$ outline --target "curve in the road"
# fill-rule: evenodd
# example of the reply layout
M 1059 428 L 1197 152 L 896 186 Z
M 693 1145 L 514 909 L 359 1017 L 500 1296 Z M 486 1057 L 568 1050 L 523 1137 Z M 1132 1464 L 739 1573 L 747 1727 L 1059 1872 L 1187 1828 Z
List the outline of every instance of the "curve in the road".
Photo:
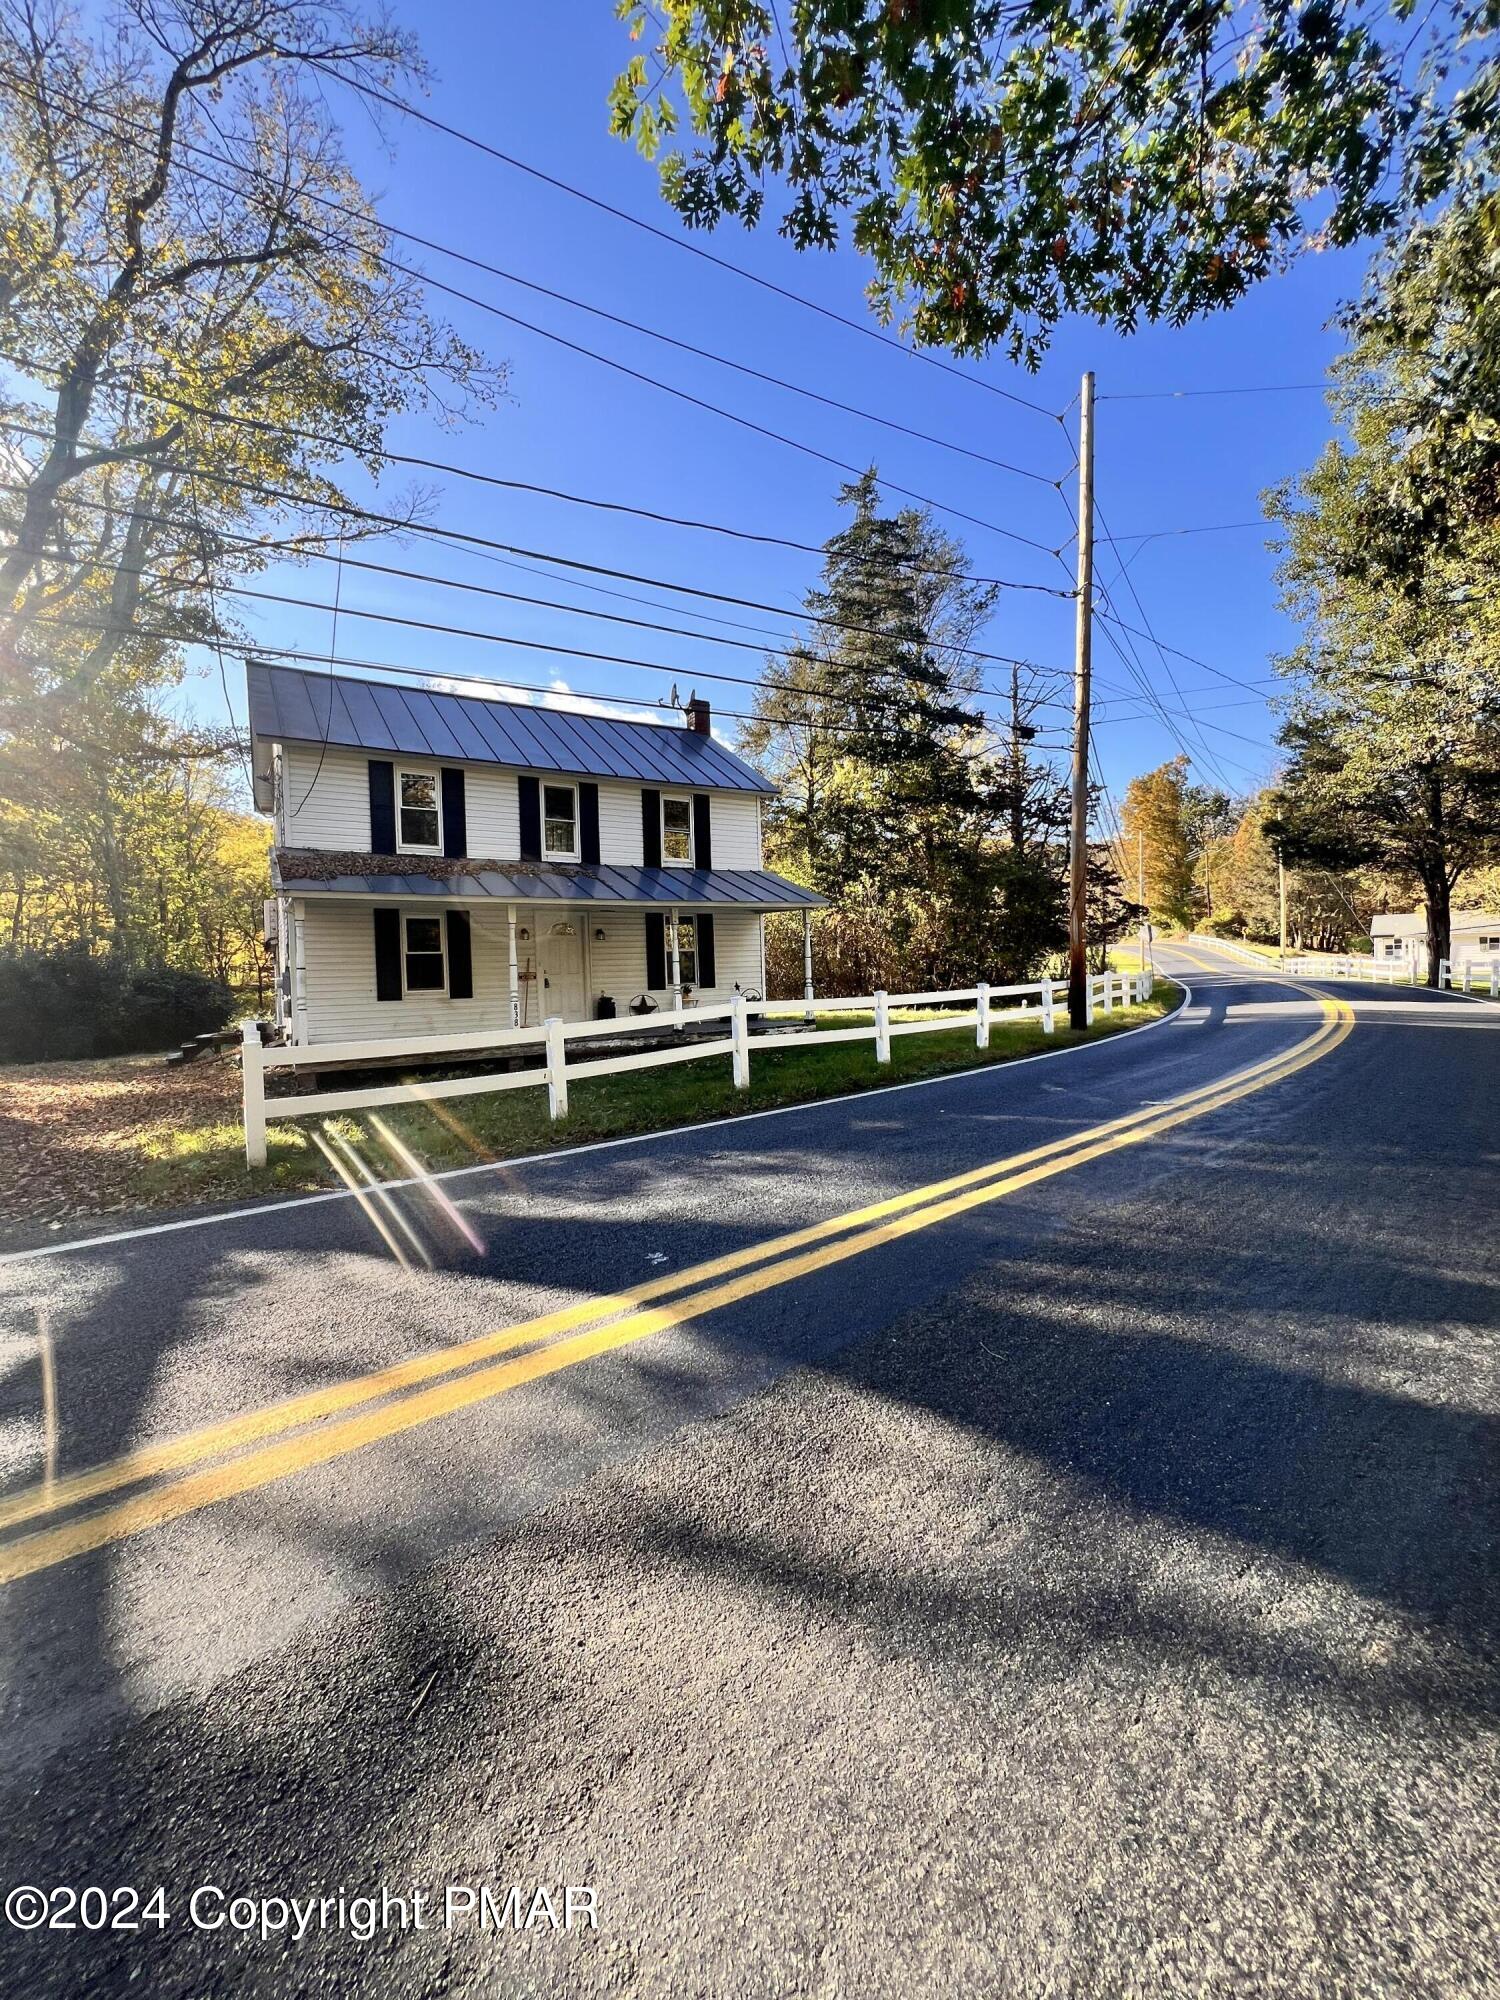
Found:
M 69 1509 L 132 1485 L 159 1482 L 105 1508 L 23 1535 L 0 1547 L 0 1586 L 359 1450 L 589 1359 L 849 1259 L 1111 1153 L 1146 1141 L 1289 1077 L 1339 1046 L 1354 1025 L 1352 1008 L 1295 982 L 1279 980 L 1320 1004 L 1325 1018 L 1314 1032 L 1283 1052 L 1150 1107 L 697 1265 L 643 1286 L 606 1294 L 291 1400 L 277 1403 L 14 1496 L 0 1508 L 0 1530 Z M 487 1368 L 475 1365 L 518 1348 L 528 1350 Z M 353 1412 L 332 1425 L 320 1421 L 342 1411 Z

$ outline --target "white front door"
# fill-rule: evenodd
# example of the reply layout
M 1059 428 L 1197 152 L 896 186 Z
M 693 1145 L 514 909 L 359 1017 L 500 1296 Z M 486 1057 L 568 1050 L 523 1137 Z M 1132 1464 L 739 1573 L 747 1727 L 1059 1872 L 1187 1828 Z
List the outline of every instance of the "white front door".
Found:
M 587 999 L 584 968 L 584 943 L 581 926 L 570 919 L 559 919 L 550 924 L 543 920 L 537 926 L 537 964 L 539 992 L 539 1020 L 556 1015 L 570 1022 L 587 1018 Z

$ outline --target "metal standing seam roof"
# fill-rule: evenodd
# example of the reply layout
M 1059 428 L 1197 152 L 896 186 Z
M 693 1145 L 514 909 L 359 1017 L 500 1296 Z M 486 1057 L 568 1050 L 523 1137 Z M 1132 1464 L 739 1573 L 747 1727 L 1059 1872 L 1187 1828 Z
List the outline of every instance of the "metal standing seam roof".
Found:
M 425 897 L 502 902 L 586 902 L 603 905 L 737 906 L 765 910 L 824 907 L 826 899 L 769 871 L 656 869 L 603 865 L 576 869 L 491 869 L 447 876 L 424 873 L 376 873 L 340 875 L 329 878 L 287 876 L 278 883 L 283 893 L 295 896 L 371 896 L 413 900 Z
M 251 733 L 268 742 L 298 742 L 519 768 L 698 788 L 773 793 L 776 787 L 713 738 L 687 729 L 494 699 L 353 679 L 252 660 L 246 663 Z

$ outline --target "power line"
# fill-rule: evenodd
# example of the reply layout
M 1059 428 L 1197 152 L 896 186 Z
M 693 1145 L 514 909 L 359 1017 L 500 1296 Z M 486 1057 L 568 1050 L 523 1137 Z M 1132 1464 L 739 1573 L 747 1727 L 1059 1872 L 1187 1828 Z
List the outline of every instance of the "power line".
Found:
M 637 628 L 762 654 L 765 649 L 750 642 L 721 638 L 716 635 L 696 633 L 681 627 L 664 626 L 657 622 L 631 619 L 585 607 L 503 590 L 465 580 L 437 576 L 425 571 L 367 561 L 353 556 L 316 549 L 291 552 L 301 557 L 310 557 L 336 565 L 340 571 L 345 566 L 396 578 L 537 607 L 562 611 L 573 615 Z M 702 667 L 684 667 L 673 669 L 661 667 L 661 671 L 699 674 L 706 679 L 721 679 L 733 684 L 763 688 L 770 692 L 795 694 L 797 690 L 783 690 L 775 683 L 730 676 L 719 676 Z M 1061 677 L 1063 669 L 1038 667 L 1037 663 L 1007 656 L 985 654 L 969 647 L 963 650 L 972 657 L 988 659 L 1000 664 L 1023 666 L 1031 673 L 1044 672 Z M 263 547 L 256 539 L 221 529 L 217 537 L 253 551 Z M 1070 703 L 1034 695 L 1029 697 L 1033 705 L 1071 713 Z M 987 682 L 980 682 L 977 687 L 963 692 L 1003 699 L 1007 691 Z M 177 585 L 179 580 L 160 571 L 143 571 L 142 574 L 171 587 Z M 849 625 L 846 621 L 825 621 L 837 624 L 839 628 L 882 637 L 875 628 Z M 271 593 L 241 591 L 231 584 L 222 588 L 232 595 L 244 594 L 266 597 Z M 855 675 L 868 674 L 874 670 L 845 665 L 845 671 Z M 103 502 L 78 502 L 94 511 L 107 511 Z M 1123 691 L 1126 699 L 1139 702 L 1147 699 L 1143 694 Z M 1140 718 L 1107 716 L 1099 719 L 1104 722 L 1125 721 Z M 43 551 L 56 559 L 62 559 L 62 551 Z M 313 607 L 339 611 L 337 597 L 334 605 Z M 303 600 L 272 598 L 276 601 L 304 604 Z M 171 517 L 147 515 L 146 520 L 167 520 Z M 350 609 L 346 615 L 357 617 L 365 614 Z M 426 630 L 424 621 L 409 621 Z M 0 481 L 0 490 L 10 483 Z M 1192 711 L 1174 711 L 1185 716 Z M 625 697 L 626 702 L 635 701 L 635 697 Z M 1164 713 L 1158 702 L 1157 713 Z M 589 698 L 605 699 L 601 694 Z M 1102 687 L 1111 685 L 1100 681 Z
M 533 607 L 565 612 L 572 615 L 762 655 L 768 650 L 761 644 L 692 630 L 513 591 L 467 580 L 440 576 L 425 571 L 370 561 L 345 554 L 342 539 L 337 554 L 316 547 L 292 551 L 295 556 L 336 564 L 340 577 L 345 566 L 374 574 Z M 218 539 L 255 552 L 264 546 L 256 538 L 218 529 Z M 1005 656 L 988 655 L 971 648 L 957 649 L 966 657 L 991 659 L 1001 664 L 1026 665 L 1034 668 L 1034 663 L 1007 660 Z M 181 587 L 178 579 L 156 570 L 139 572 L 171 587 Z M 1000 697 L 1006 692 L 982 681 L 974 691 Z M 855 629 L 875 638 L 885 636 L 874 627 L 846 627 L 841 623 L 840 629 Z M 171 517 L 148 514 L 135 517 L 148 522 L 170 523 Z M 42 550 L 54 560 L 68 560 L 65 550 Z M 83 502 L 92 511 L 108 511 L 106 503 Z M 233 584 L 220 586 L 231 594 L 244 594 Z M 335 621 L 339 607 L 336 594 L 334 607 Z M 0 491 L 13 483 L 0 481 Z M 850 672 L 871 671 L 847 666 Z M 351 608 L 349 616 L 365 615 Z M 1058 675 L 1061 669 L 1048 669 Z
M 513 313 L 489 301 L 439 280 L 380 251 L 365 251 L 391 270 L 623 375 L 628 378 L 858 478 L 862 469 L 798 438 L 758 422 Z M 792 391 L 942 446 L 947 442 L 821 395 L 691 345 L 660 331 L 593 307 L 571 296 L 533 283 L 433 242 L 431 248 L 594 315 L 628 327 L 634 331 Z M 1047 544 L 886 478 L 882 483 L 892 492 L 1048 556 L 1056 553 Z M 239 189 L 185 162 L 182 170 L 235 193 Z M 307 198 L 364 221 L 370 220 L 352 208 L 312 194 Z M 986 460 L 1002 469 L 1051 485 L 1046 477 L 998 460 Z M 103 129 L 100 121 L 81 117 L 79 122 Z M 971 457 L 985 457 L 961 447 L 947 446 Z M 185 150 L 208 151 L 185 141 Z M 13 83 L 13 78 L 0 71 L 0 81 Z M 392 228 L 389 233 L 404 236 L 409 233 Z M 115 132 L 126 129 L 111 121 Z
M 498 488 L 524 492 L 599 511 L 621 513 L 667 525 L 817 556 L 826 554 L 825 546 L 725 524 L 672 516 L 624 503 L 600 500 L 418 456 L 382 451 L 381 458 L 417 469 L 440 472 Z M 204 470 L 200 476 L 222 484 L 237 486 L 265 498 L 377 523 L 386 522 L 397 532 L 459 533 L 413 527 L 396 517 L 382 516 L 349 503 L 324 501 Z M 120 386 L 113 392 L 137 394 L 205 418 L 345 450 L 343 441 L 295 426 L 270 424 L 266 420 L 212 410 L 160 391 Z M 982 587 L 1020 590 L 1061 598 L 1073 595 L 1056 587 L 912 563 L 899 565 L 915 572 Z M 676 586 L 605 566 L 573 564 L 573 559 L 542 554 L 540 558 L 669 589 Z M 0 427 L 46 442 L 53 433 L 14 419 L 0 418 Z M 463 534 L 459 538 L 509 552 L 511 545 Z M 90 451 L 106 451 L 111 448 L 100 441 L 79 440 Z M 33 364 L 7 356 L 17 366 L 31 369 Z M 725 598 L 723 602 L 749 603 L 745 600 Z M 520 550 L 515 553 L 537 555 L 536 551 Z
M 1154 635 L 1129 624 L 1115 613 L 1099 610 L 1100 618 L 1116 625 L 1123 631 L 1151 640 L 1164 651 L 1198 666 L 1219 678 L 1253 693 L 1257 691 L 1254 684 L 1234 675 L 1206 660 L 1167 642 L 1155 639 Z
M 1192 752 L 1173 723 L 1168 712 L 1163 707 L 1158 707 L 1158 714 L 1173 741 L 1191 764 L 1198 765 L 1204 760 Z M 1129 668 L 1130 663 L 1114 634 L 1108 628 L 1101 612 L 1100 625 L 1106 639 L 1123 663 Z M 1220 760 L 1254 779 L 1260 774 L 1224 753 L 1219 753 Z M 1219 781 L 1226 784 L 1227 789 L 1232 789 L 1220 774 Z
M 1257 385 L 1234 385 L 1204 388 L 1159 390 L 1132 392 L 1111 392 L 1100 396 L 1099 400 L 1175 400 L 1205 397 L 1291 393 L 1305 391 L 1326 391 L 1329 385 L 1326 381 Z
M 1144 542 L 1157 539 L 1254 529 L 1265 529 L 1270 525 L 1263 520 L 1209 524 L 1095 537 L 1100 544 L 1118 544 L 1134 541 Z
M 345 605 L 341 614 L 344 619 L 352 618 L 450 638 L 456 637 L 543 653 L 669 675 L 675 680 L 690 672 L 702 679 L 777 693 L 785 692 L 764 681 L 700 667 L 692 668 L 520 636 L 402 616 L 395 613 L 358 609 Z M 327 613 L 332 609 L 327 603 L 241 585 L 221 585 L 222 594 L 285 607 Z M 129 627 L 130 637 L 181 641 L 181 635 L 149 632 L 139 627 Z M 34 630 L 67 622 L 40 616 L 29 621 Z M 107 622 L 93 621 L 82 629 L 110 629 Z
M 1123 580 L 1138 611 L 1152 643 L 1156 648 L 1164 672 L 1181 708 L 1184 703 L 1181 691 L 1166 655 L 1157 640 L 1148 615 L 1126 561 L 1116 554 L 1118 569 L 1117 580 Z M 1207 742 L 1201 725 L 1194 718 L 1192 722 L 1211 768 L 1215 762 Z M 1100 524 L 1107 528 L 1101 504 L 1098 509 Z M 1227 783 L 1220 772 L 1220 781 Z M 1144 677 L 1144 665 L 1140 667 Z
M 910 347 L 878 330 L 765 278 L 686 239 L 677 237 L 432 115 L 390 93 L 312 63 L 337 82 L 412 119 L 651 236 L 893 350 L 1041 416 L 1061 423 L 1061 414 L 921 350 Z
M 413 581 L 510 600 L 612 622 L 631 625 L 737 649 L 764 652 L 764 647 L 740 641 L 593 610 L 589 608 L 497 589 L 465 580 L 436 576 L 428 572 L 344 557 L 353 566 Z M 793 620 L 804 619 L 808 622 L 869 637 L 886 637 L 878 628 L 823 614 L 772 606 L 715 592 L 702 592 L 716 601 L 729 602 Z M 965 645 L 952 649 L 962 657 L 1003 665 L 1019 665 L 1059 675 L 1065 671 L 1060 668 L 1041 668 L 1034 662 Z M 605 574 L 620 575 L 689 595 L 700 594 L 697 586 L 633 576 L 630 572 L 604 570 Z M 229 530 L 218 530 L 220 538 L 253 550 L 263 550 L 267 546 L 256 537 L 239 535 Z M 272 546 L 293 555 L 327 561 L 332 559 L 325 550 L 277 544 Z M 87 511 L 109 512 L 108 504 L 70 496 L 64 504 Z M 419 527 L 406 531 L 431 537 L 459 533 L 430 527 Z M 25 492 L 25 486 L 20 482 L 0 480 L 0 491 Z M 574 558 L 541 554 L 538 558 L 565 566 L 574 563 Z M 171 517 L 151 514 L 141 518 L 170 526 Z M 0 428 L 24 429 L 0 418 Z M 795 634 L 776 635 L 784 646 Z M 61 551 L 50 551 L 54 560 L 60 559 Z M 204 477 L 213 480 L 220 476 L 204 472 Z
M 258 643 L 252 647 L 232 647 L 250 661 L 268 657 L 318 666 L 326 670 L 336 667 L 401 676 L 427 682 L 446 681 L 478 688 L 506 689 L 585 702 L 598 702 L 633 710 L 652 705 L 647 698 L 490 677 L 461 669 L 443 670 Z M 864 733 L 859 726 L 803 716 L 771 718 L 789 727 L 815 726 L 833 734 Z M 106 621 L 50 617 L 34 622 L 55 629 L 93 631 L 107 629 Z M 749 722 L 765 722 L 768 718 L 737 709 L 715 708 L 715 716 Z M 159 642 L 177 642 L 179 635 L 135 628 L 133 636 Z M 976 711 L 968 717 L 973 726 L 993 735 L 993 718 Z M 983 761 L 990 752 L 955 752 L 967 761 Z M 696 678 L 712 680 L 729 678 L 702 672 Z M 817 700 L 791 690 L 791 699 Z M 673 705 L 664 701 L 653 705 L 667 709 Z M 588 713 L 560 708 L 561 713 Z

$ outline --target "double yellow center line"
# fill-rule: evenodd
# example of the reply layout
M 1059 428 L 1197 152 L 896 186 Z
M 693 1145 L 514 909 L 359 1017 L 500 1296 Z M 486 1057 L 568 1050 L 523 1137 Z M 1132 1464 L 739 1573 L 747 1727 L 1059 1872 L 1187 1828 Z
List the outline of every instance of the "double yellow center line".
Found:
M 0 1585 L 416 1428 L 596 1356 L 783 1285 L 974 1209 L 1114 1151 L 1137 1144 L 1277 1082 L 1330 1052 L 1351 1030 L 1354 1014 L 1343 1001 L 1308 995 L 1320 1002 L 1325 1019 L 1315 1032 L 1283 1053 L 1161 1104 L 617 1293 L 598 1296 L 192 1432 L 0 1501 L 0 1535 L 45 1517 L 72 1517 L 0 1543 Z M 71 1511 L 132 1486 L 143 1488 L 94 1512 Z

